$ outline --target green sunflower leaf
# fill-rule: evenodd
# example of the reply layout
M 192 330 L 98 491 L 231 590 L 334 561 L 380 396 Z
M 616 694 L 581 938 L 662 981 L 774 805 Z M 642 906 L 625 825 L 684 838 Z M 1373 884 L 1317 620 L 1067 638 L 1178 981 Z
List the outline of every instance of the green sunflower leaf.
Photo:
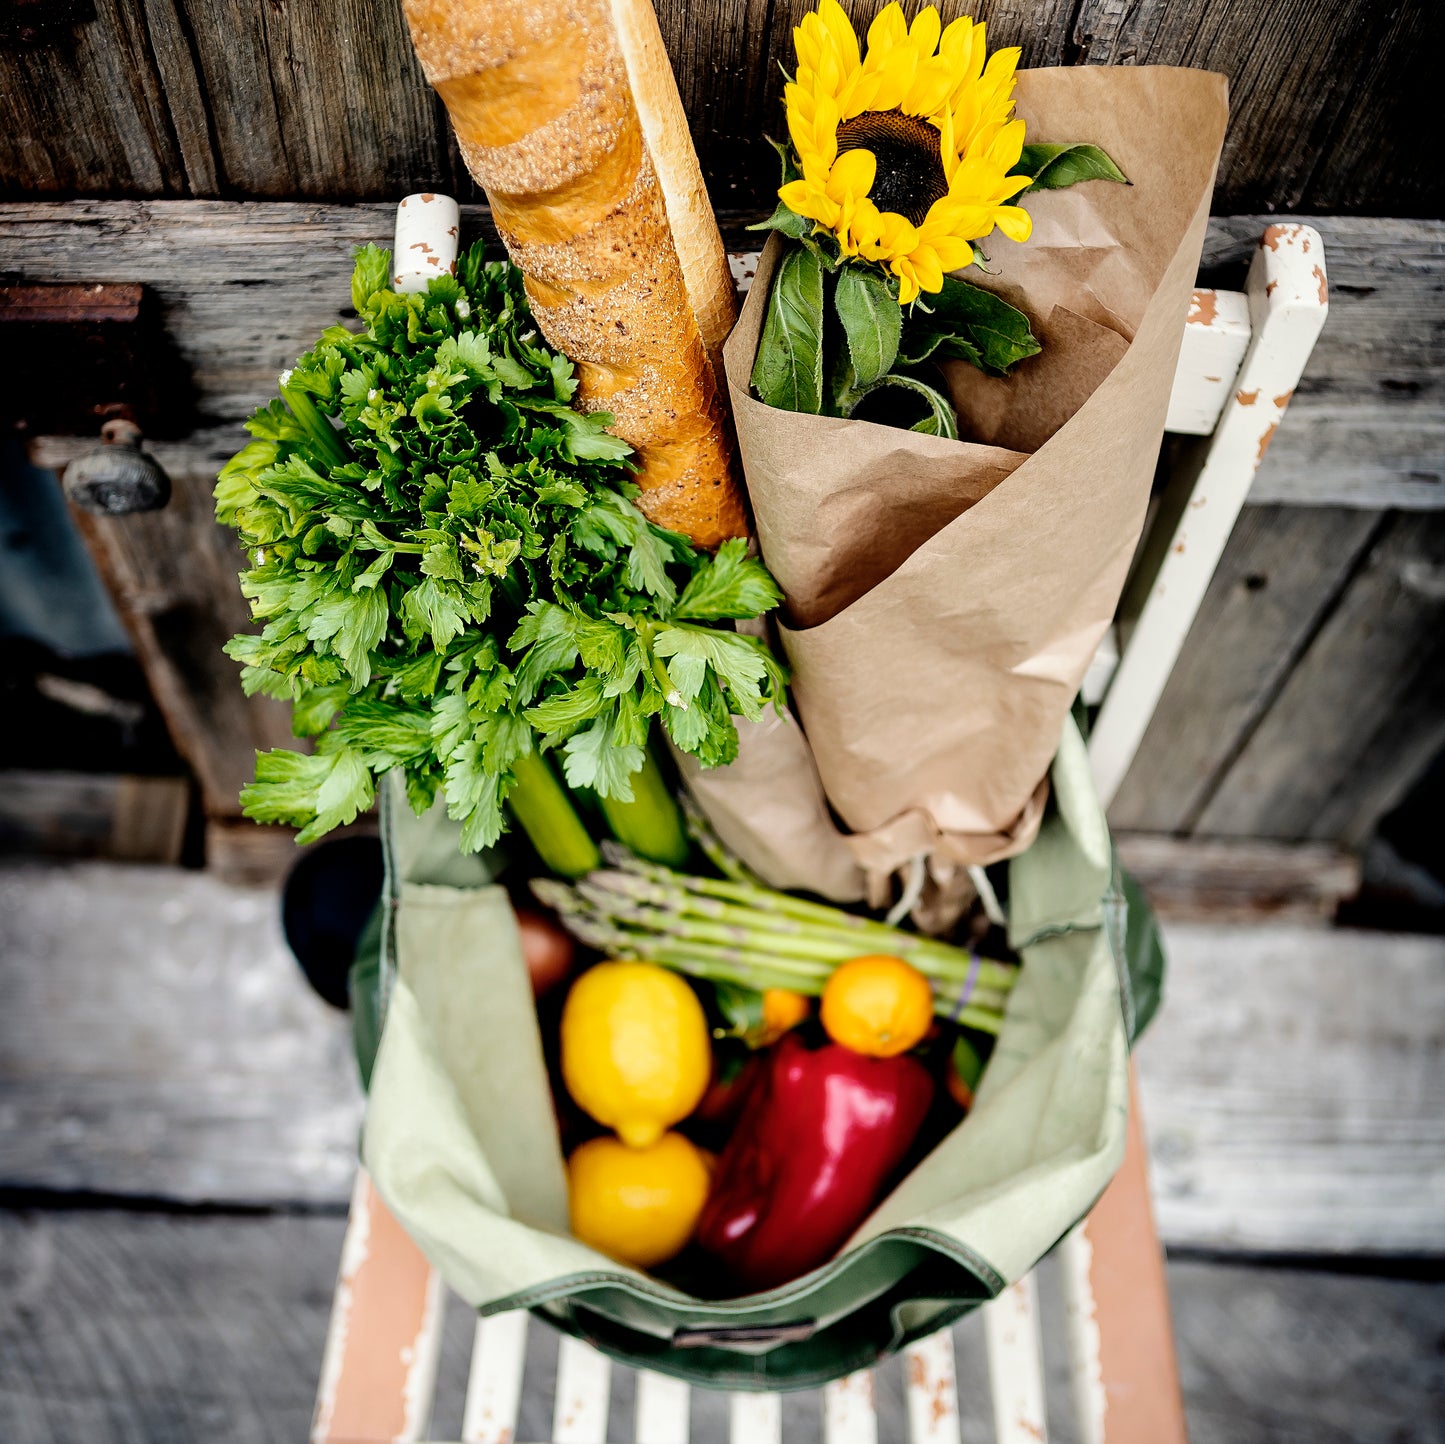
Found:
M 766 319 L 751 377 L 753 389 L 765 404 L 784 410 L 814 414 L 822 412 L 823 390 L 823 286 L 821 262 L 811 250 L 801 246 L 788 250 L 774 278 Z
M 1032 333 L 1027 315 L 992 293 L 953 277 L 945 277 L 942 290 L 928 298 L 929 312 L 917 307 L 905 325 L 898 361 L 911 366 L 926 360 L 957 359 L 967 361 L 991 376 L 1004 376 L 1016 363 L 1038 353 L 1042 347 Z
M 1077 143 L 1073 144 L 1040 144 L 1024 146 L 1020 160 L 1013 170 L 1013 174 L 1026 173 L 1032 177 L 1031 184 L 1023 191 L 1064 188 L 1084 181 L 1101 179 L 1130 185 L 1126 176 L 1103 150 L 1094 145 Z
M 801 240 L 810 235 L 814 227 L 813 221 L 794 212 L 787 205 L 780 201 L 771 216 L 746 228 L 751 231 L 775 230 L 794 239 Z
M 914 377 L 895 373 L 881 378 L 860 397 L 854 411 L 858 419 L 880 420 L 887 424 L 902 426 L 916 432 L 957 440 L 958 434 L 956 414 L 950 402 L 939 390 Z M 880 393 L 891 389 L 901 390 L 921 398 L 926 404 L 927 410 L 921 418 L 910 425 L 905 419 L 897 419 L 891 407 L 884 409 L 879 405 L 885 399 Z M 879 410 L 879 416 L 859 415 L 868 410 Z
M 844 265 L 838 273 L 833 305 L 843 328 L 855 387 L 868 388 L 888 373 L 897 358 L 902 328 L 902 310 L 888 284 L 875 271 Z

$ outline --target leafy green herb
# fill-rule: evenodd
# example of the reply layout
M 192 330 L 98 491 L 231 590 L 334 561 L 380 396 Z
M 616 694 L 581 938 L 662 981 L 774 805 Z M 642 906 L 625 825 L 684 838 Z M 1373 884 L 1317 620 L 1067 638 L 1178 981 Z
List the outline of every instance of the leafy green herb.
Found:
M 737 540 L 710 557 L 645 519 L 636 506 L 629 447 L 608 430 L 610 415 L 573 411 L 574 367 L 538 338 L 517 271 L 473 249 L 422 295 L 389 291 L 390 256 L 369 246 L 358 252 L 351 294 L 364 331 L 330 327 L 281 379 L 281 394 L 247 423 L 254 439 L 222 468 L 215 492 L 218 519 L 236 528 L 251 563 L 240 582 L 262 631 L 230 642 L 246 690 L 291 699 L 296 735 L 317 738 L 311 755 L 279 750 L 262 754 L 243 800 L 248 816 L 297 825 L 308 842 L 371 805 L 377 776 L 401 768 L 412 807 L 423 811 L 442 789 L 469 848 L 488 846 L 503 832 L 505 801 L 543 749 L 558 748 L 568 782 L 626 802 L 655 715 L 679 747 L 712 766 L 736 754 L 735 712 L 753 718 L 781 698 L 786 679 L 764 644 L 727 626 L 777 605 L 777 584 Z

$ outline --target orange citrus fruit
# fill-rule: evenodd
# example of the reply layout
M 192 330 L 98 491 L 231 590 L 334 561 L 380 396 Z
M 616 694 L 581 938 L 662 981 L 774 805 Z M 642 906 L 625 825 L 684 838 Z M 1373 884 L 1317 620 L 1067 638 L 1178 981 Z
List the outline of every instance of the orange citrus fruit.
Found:
M 855 958 L 835 969 L 822 994 L 821 1021 L 831 1040 L 862 1054 L 888 1058 L 907 1051 L 923 1040 L 933 1021 L 933 993 L 927 978 L 903 959 L 882 954 Z
M 803 994 L 786 989 L 770 988 L 762 993 L 762 1020 L 764 1035 L 770 1043 L 807 1019 L 810 1011 L 810 1000 Z

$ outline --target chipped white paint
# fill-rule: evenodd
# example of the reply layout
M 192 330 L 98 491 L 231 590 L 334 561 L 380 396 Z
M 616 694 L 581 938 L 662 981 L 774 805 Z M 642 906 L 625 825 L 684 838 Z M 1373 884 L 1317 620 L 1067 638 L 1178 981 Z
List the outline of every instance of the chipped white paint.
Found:
M 908 1347 L 903 1358 L 910 1444 L 959 1444 L 960 1430 L 954 1349 L 951 1331 L 947 1327 Z
M 1106 807 L 1116 793 L 1144 735 L 1262 459 L 1309 358 L 1328 311 L 1323 245 L 1316 230 L 1300 224 L 1275 224 L 1266 229 L 1250 266 L 1247 289 L 1252 335 L 1229 402 L 1211 438 L 1194 459 L 1173 476 L 1161 520 L 1154 525 L 1139 586 L 1133 586 L 1125 605 L 1139 611 L 1089 743 L 1099 794 Z
M 463 1415 L 462 1444 L 512 1444 L 516 1434 L 526 1352 L 528 1316 L 523 1310 L 479 1319 L 475 1331 L 472 1357 Z
M 870 1370 L 860 1370 L 825 1387 L 823 1391 L 823 1416 L 825 1444 L 877 1444 L 878 1434 L 874 1398 L 874 1379 Z
M 564 1336 L 560 1339 L 557 1369 L 557 1389 L 554 1407 L 553 1444 L 605 1444 L 610 1390 L 611 1365 L 605 1356 L 589 1345 L 570 1336 Z
M 369 1255 L 372 1192 L 366 1172 L 358 1171 L 354 1184 L 326 1341 L 310 1437 L 314 1444 L 319 1444 L 328 1438 L 349 1337 L 355 1278 Z
M 1042 1350 L 1035 1276 L 1031 1273 L 1007 1289 L 983 1309 L 990 1384 L 994 1415 L 996 1444 L 1044 1444 L 1047 1439 Z
M 424 1313 L 420 1328 L 412 1345 L 403 1349 L 401 1357 L 406 1369 L 403 1391 L 405 1426 L 403 1432 L 396 1436 L 396 1444 L 408 1444 L 426 1437 L 435 1392 L 444 1321 L 446 1290 L 440 1274 L 433 1268 L 428 1273 Z
M 636 1375 L 634 1444 L 688 1444 L 690 1391 L 685 1382 L 652 1371 L 642 1370 Z
M 1235 387 L 1235 381 L 1252 332 L 1248 298 L 1241 292 L 1202 289 L 1194 291 L 1187 318 L 1166 421 L 1166 431 L 1192 435 L 1207 435 L 1214 430 Z
M 739 295 L 744 295 L 750 290 L 756 271 L 761 251 L 747 251 L 745 252 L 729 252 L 727 258 L 734 285 Z
M 765 1393 L 734 1393 L 730 1399 L 730 1423 L 729 1436 L 730 1444 L 781 1444 L 781 1400 L 778 1395 Z
M 432 278 L 454 272 L 458 248 L 460 212 L 455 198 L 435 193 L 420 193 L 407 196 L 398 204 L 393 251 L 392 289 L 402 294 L 424 291 Z
M 1101 1358 L 1102 1335 L 1091 1279 L 1093 1248 L 1086 1229 L 1081 1225 L 1066 1236 L 1059 1248 L 1065 1304 L 1072 1393 L 1079 1444 L 1104 1444 L 1107 1401 Z

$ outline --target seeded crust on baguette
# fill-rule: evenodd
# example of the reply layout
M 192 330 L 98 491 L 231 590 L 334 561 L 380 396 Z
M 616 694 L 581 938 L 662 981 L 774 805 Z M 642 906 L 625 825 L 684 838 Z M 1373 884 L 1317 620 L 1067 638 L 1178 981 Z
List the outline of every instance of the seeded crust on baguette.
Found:
M 713 360 L 733 320 L 732 285 L 649 0 L 404 0 L 414 44 L 428 79 L 448 108 L 467 167 L 487 192 L 495 224 L 524 280 L 542 334 L 578 366 L 580 405 L 613 412 L 616 431 L 638 450 L 640 505 L 650 519 L 710 548 L 749 531 L 744 503 L 734 472 L 734 449 Z

